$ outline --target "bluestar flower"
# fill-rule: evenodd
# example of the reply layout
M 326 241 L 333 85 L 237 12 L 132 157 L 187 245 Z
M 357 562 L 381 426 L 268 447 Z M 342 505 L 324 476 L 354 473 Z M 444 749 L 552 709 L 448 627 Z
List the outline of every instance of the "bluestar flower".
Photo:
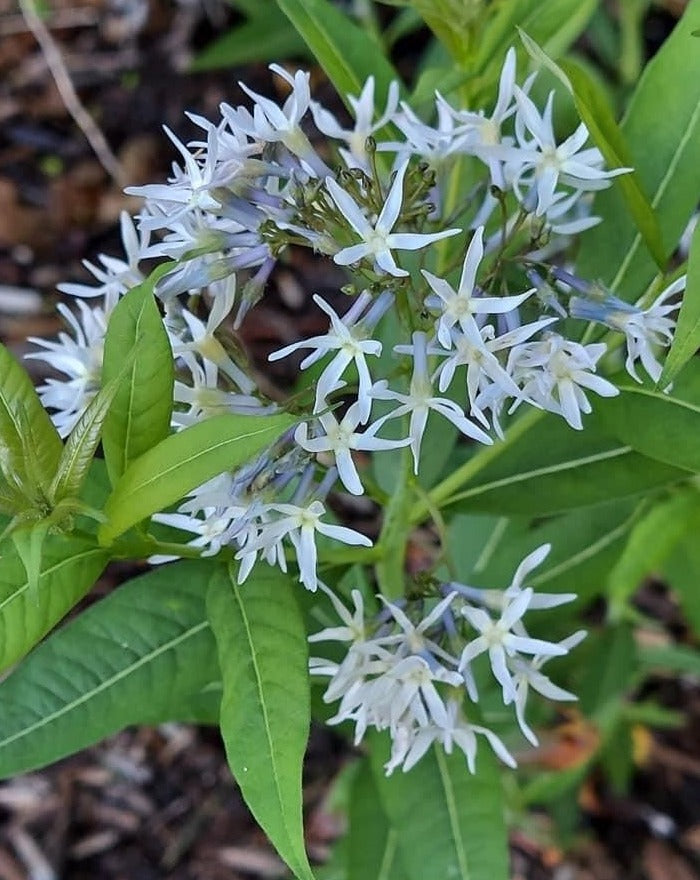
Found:
M 488 445 L 493 442 L 489 436 L 466 417 L 463 410 L 453 400 L 434 396 L 432 381 L 428 370 L 427 341 L 425 333 L 415 331 L 411 351 L 415 363 L 408 395 L 389 389 L 387 381 L 381 381 L 375 384 L 372 394 L 376 399 L 397 401 L 399 406 L 378 420 L 372 427 L 378 430 L 385 421 L 410 414 L 409 439 L 414 461 L 414 472 L 418 474 L 421 445 L 429 414 L 431 410 L 446 418 L 466 436 Z
M 498 620 L 494 620 L 482 609 L 464 606 L 462 610 L 463 615 L 479 634 L 475 639 L 467 644 L 462 653 L 460 660 L 460 669 L 463 669 L 482 653 L 488 653 L 494 676 L 502 686 L 504 702 L 508 703 L 515 699 L 515 688 L 507 663 L 507 657 L 513 657 L 519 652 L 528 654 L 549 656 L 567 654 L 567 649 L 557 644 L 511 632 L 527 610 L 533 594 L 532 588 L 525 588 L 507 602 Z
M 386 291 L 372 304 L 372 296 L 366 290 L 357 297 L 347 312 L 341 318 L 320 296 L 314 295 L 314 302 L 330 317 L 331 325 L 326 335 L 312 337 L 287 346 L 269 355 L 269 361 L 278 360 L 302 348 L 310 348 L 314 350 L 301 361 L 301 369 L 308 368 L 329 352 L 336 352 L 317 380 L 316 387 L 315 411 L 324 409 L 329 394 L 338 387 L 341 378 L 350 364 L 354 362 L 358 375 L 358 410 L 360 422 L 365 423 L 369 418 L 371 407 L 371 394 L 372 380 L 366 360 L 366 355 L 379 356 L 383 345 L 369 336 L 378 321 L 391 305 L 393 301 L 393 295 Z
M 357 495 L 363 494 L 364 489 L 351 455 L 351 450 L 377 451 L 395 449 L 406 445 L 410 442 L 409 438 L 397 440 L 378 438 L 376 433 L 384 422 L 379 420 L 361 433 L 355 431 L 360 423 L 360 405 L 357 401 L 351 406 L 339 423 L 331 412 L 320 414 L 317 422 L 324 431 L 323 435 L 310 437 L 307 423 L 303 423 L 296 429 L 295 440 L 303 449 L 316 454 L 326 452 L 333 454 L 339 477 L 348 492 Z
M 376 270 L 398 277 L 408 276 L 408 272 L 398 266 L 391 250 L 415 250 L 423 248 L 436 241 L 458 234 L 460 229 L 450 229 L 439 232 L 427 234 L 392 232 L 400 216 L 403 197 L 403 183 L 408 165 L 407 160 L 398 169 L 387 196 L 386 201 L 375 223 L 371 223 L 351 196 L 347 193 L 330 177 L 326 178 L 326 188 L 333 201 L 354 232 L 362 239 L 361 243 L 344 248 L 337 252 L 333 258 L 337 265 L 351 265 L 367 257 L 372 259 Z
M 483 227 L 479 227 L 475 231 L 466 254 L 457 291 L 444 279 L 440 278 L 425 270 L 421 271 L 435 294 L 426 300 L 428 307 L 441 309 L 436 328 L 436 336 L 446 350 L 452 346 L 452 329 L 457 324 L 464 334 L 473 328 L 474 315 L 502 314 L 510 312 L 521 304 L 533 293 L 534 288 L 520 295 L 501 297 L 489 297 L 475 296 L 476 276 L 484 252 L 483 245 Z

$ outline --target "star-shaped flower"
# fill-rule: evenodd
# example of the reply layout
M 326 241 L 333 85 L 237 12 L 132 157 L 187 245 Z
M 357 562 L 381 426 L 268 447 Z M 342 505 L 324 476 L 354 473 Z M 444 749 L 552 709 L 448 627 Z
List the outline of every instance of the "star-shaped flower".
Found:
M 533 293 L 534 289 L 518 295 L 505 297 L 482 297 L 474 295 L 476 287 L 476 275 L 484 252 L 483 243 L 483 227 L 478 227 L 475 231 L 466 254 L 457 291 L 445 280 L 425 270 L 421 271 L 435 294 L 425 301 L 431 307 L 439 308 L 441 313 L 436 326 L 437 338 L 444 348 L 451 348 L 453 343 L 450 330 L 457 324 L 466 333 L 475 314 L 502 314 L 510 312 L 517 307 Z
M 418 250 L 438 240 L 458 234 L 460 230 L 452 229 L 426 234 L 391 232 L 400 217 L 403 195 L 403 184 L 408 164 L 407 160 L 398 169 L 387 196 L 386 201 L 375 223 L 371 223 L 351 196 L 346 192 L 330 177 L 325 178 L 328 192 L 336 206 L 352 228 L 362 240 L 360 243 L 341 249 L 333 258 L 337 265 L 350 265 L 358 262 L 366 257 L 372 257 L 376 271 L 380 270 L 396 277 L 408 276 L 408 272 L 398 266 L 391 251 L 396 250 Z

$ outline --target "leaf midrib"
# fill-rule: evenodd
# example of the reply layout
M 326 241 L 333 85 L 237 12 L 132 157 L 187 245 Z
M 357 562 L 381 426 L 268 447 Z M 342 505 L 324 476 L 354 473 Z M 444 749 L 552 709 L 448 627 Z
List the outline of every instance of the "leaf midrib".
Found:
M 462 880 L 470 880 L 470 875 L 467 857 L 462 836 L 452 782 L 446 764 L 445 754 L 441 748 L 434 747 L 439 772 L 449 819 L 450 829 L 454 843 Z
M 176 637 L 160 645 L 154 650 L 146 654 L 134 663 L 126 667 L 118 673 L 102 682 L 96 687 L 82 694 L 76 699 L 31 725 L 0 741 L 0 750 L 22 738 L 31 734 L 51 723 L 77 708 L 130 675 L 165 652 L 177 646 L 202 631 L 209 628 L 209 621 L 203 621 L 181 633 Z
M 91 554 L 100 555 L 106 555 L 106 551 L 102 548 L 96 547 L 91 548 L 74 555 L 61 560 L 48 568 L 41 571 L 39 576 L 40 580 L 46 576 L 50 575 L 59 570 L 65 565 L 88 558 Z M 29 582 L 25 581 L 22 585 L 0 602 L 0 612 L 1 614 L 7 605 L 19 598 L 19 596 L 29 588 Z
M 448 498 L 444 503 L 445 506 L 479 495 L 492 490 L 519 483 L 532 478 L 549 475 L 582 466 L 596 463 L 628 454 L 634 451 L 631 446 L 620 446 L 603 452 L 575 459 L 567 460 L 556 464 L 521 472 L 516 474 L 473 487 Z
M 124 441 L 122 445 L 121 455 L 122 459 L 120 472 L 124 473 L 127 469 L 130 458 L 129 452 L 131 444 L 133 410 L 133 402 L 136 396 L 138 365 L 138 358 L 136 358 L 129 372 L 128 401 L 126 422 L 124 432 Z M 134 329 L 135 340 L 137 345 L 139 344 L 139 333 L 142 319 L 145 313 L 146 307 L 145 299 L 141 304 L 136 319 Z
M 176 462 L 172 466 L 165 468 L 150 478 L 136 484 L 123 493 L 122 497 L 128 496 L 128 494 L 134 494 L 163 479 L 173 472 L 202 458 L 208 456 L 217 451 L 225 447 L 270 431 L 270 428 L 264 427 L 254 431 L 238 435 L 234 438 L 228 438 L 216 444 L 210 446 Z M 153 447 L 154 451 L 158 447 Z
M 659 182 L 659 186 L 651 202 L 652 209 L 656 209 L 665 192 L 679 162 L 680 158 L 688 143 L 700 116 L 700 102 L 699 100 L 690 116 L 689 122 L 681 139 L 663 176 Z M 634 238 L 610 286 L 611 291 L 616 291 L 624 275 L 636 254 L 642 239 L 640 233 L 636 230 Z
M 288 818 L 284 805 L 284 801 L 276 756 L 276 752 L 272 738 L 267 704 L 264 695 L 262 680 L 258 663 L 254 642 L 247 612 L 241 599 L 238 585 L 231 579 L 232 591 L 234 595 L 245 631 L 255 677 L 256 688 L 262 713 L 265 733 L 267 741 L 269 758 L 281 816 L 288 840 L 293 844 L 296 852 L 295 835 L 289 825 Z M 297 859 L 300 854 L 296 853 Z
M 538 575 L 528 579 L 528 583 L 533 586 L 538 586 L 560 575 L 593 557 L 624 535 L 639 515 L 639 509 L 635 509 L 632 514 L 614 529 L 608 532 L 600 538 L 583 549 L 567 557 L 560 562 Z

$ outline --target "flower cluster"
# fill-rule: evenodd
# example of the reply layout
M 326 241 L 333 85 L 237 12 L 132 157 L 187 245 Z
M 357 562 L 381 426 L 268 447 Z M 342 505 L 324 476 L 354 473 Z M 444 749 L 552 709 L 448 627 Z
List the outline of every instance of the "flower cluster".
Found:
M 290 557 L 306 589 L 317 590 L 318 540 L 370 547 L 370 537 L 334 523 L 325 500 L 334 488 L 362 496 L 367 484 L 355 453 L 409 449 L 418 475 L 429 421 L 447 420 L 469 443 L 498 443 L 510 418 L 525 404 L 554 413 L 579 431 L 592 407 L 591 395 L 613 396 L 618 390 L 604 375 L 607 354 L 624 343 L 627 370 L 636 380 L 638 363 L 655 382 L 662 371 L 657 350 L 670 344 L 683 277 L 672 283 L 653 301 L 632 305 L 563 268 L 570 239 L 599 221 L 591 212 L 591 196 L 629 168 L 606 169 L 583 124 L 561 142 L 555 137 L 553 94 L 541 112 L 531 98 L 532 76 L 518 85 L 514 49 L 506 55 L 493 108 L 459 108 L 437 93 L 434 125 L 419 118 L 392 84 L 378 110 L 372 76 L 357 97 L 347 96 L 353 119 L 347 124 L 311 98 L 308 73 L 271 66 L 288 92 L 280 104 L 245 87 L 246 105 L 223 104 L 218 122 L 189 114 L 200 134 L 187 145 L 165 129 L 179 156 L 167 181 L 129 189 L 145 201 L 136 219 L 122 215 L 123 259 L 101 256 L 98 265 L 85 263 L 96 284 L 63 284 L 61 291 L 77 299 L 77 311 L 59 306 L 69 328 L 55 340 L 33 339 L 39 350 L 32 353 L 66 378 L 50 377 L 39 392 L 61 435 L 66 437 L 100 386 L 103 344 L 110 315 L 123 294 L 146 279 L 145 260 L 175 261 L 155 285 L 176 366 L 172 429 L 177 432 L 218 413 L 266 415 L 280 408 L 262 393 L 236 333 L 290 247 L 305 247 L 347 269 L 351 279 L 344 310 L 313 296 L 328 321 L 328 331 L 287 345 L 269 355 L 275 361 L 303 351 L 301 371 L 314 367 L 314 399 L 297 428 L 248 465 L 202 485 L 173 512 L 155 518 L 183 532 L 205 556 L 229 547 L 238 561 L 241 582 L 260 560 L 286 570 Z M 334 598 L 351 648 L 342 664 L 315 664 L 332 676 L 327 698 L 342 700 L 337 718 L 354 720 L 360 737 L 367 725 L 390 729 L 395 740 L 391 766 L 411 767 L 433 740 L 462 748 L 473 764 L 475 733 L 483 734 L 503 757 L 507 754 L 492 733 L 467 721 L 460 706 L 464 689 L 475 700 L 471 665 L 480 652 L 488 653 L 505 702 L 514 705 L 524 735 L 533 738 L 523 714 L 528 688 L 566 699 L 539 671 L 544 660 L 573 646 L 571 641 L 553 645 L 528 638 L 520 619 L 541 600 L 532 591 L 513 587 L 503 595 L 497 621 L 486 614 L 487 596 L 456 584 L 418 624 L 397 603 L 390 603 L 367 636 L 360 605 L 351 617 Z M 568 334 L 572 317 L 602 329 L 593 343 Z M 454 197 L 465 162 L 476 185 Z
M 487 654 L 492 674 L 501 688 L 504 705 L 513 705 L 517 721 L 525 737 L 536 746 L 537 738 L 525 719 L 525 708 L 530 688 L 556 701 L 575 700 L 575 696 L 552 683 L 540 670 L 549 658 L 565 654 L 585 637 L 583 630 L 558 643 L 529 637 L 522 620 L 527 611 L 550 608 L 575 599 L 573 594 L 538 594 L 524 584 L 531 570 L 541 563 L 551 548 L 545 544 L 523 559 L 506 591 L 483 590 L 456 583 L 441 584 L 441 591 L 446 594 L 425 617 L 413 613 L 421 609 L 383 600 L 384 611 L 367 620 L 361 591 L 352 590 L 353 613 L 326 587 L 322 585 L 343 625 L 329 627 L 310 637 L 311 642 L 339 641 L 349 646 L 340 664 L 321 658 L 311 658 L 311 672 L 331 679 L 324 696 L 326 702 L 340 701 L 336 715 L 328 723 L 335 724 L 347 721 L 355 724 L 355 744 L 360 742 L 368 727 L 390 731 L 393 745 L 387 773 L 398 767 L 409 770 L 434 742 L 442 745 L 449 754 L 455 744 L 464 754 L 470 770 L 474 773 L 478 734 L 483 735 L 496 754 L 510 767 L 516 763 L 499 737 L 490 728 L 470 722 L 463 703 L 477 704 L 479 698 L 474 663 L 481 654 Z

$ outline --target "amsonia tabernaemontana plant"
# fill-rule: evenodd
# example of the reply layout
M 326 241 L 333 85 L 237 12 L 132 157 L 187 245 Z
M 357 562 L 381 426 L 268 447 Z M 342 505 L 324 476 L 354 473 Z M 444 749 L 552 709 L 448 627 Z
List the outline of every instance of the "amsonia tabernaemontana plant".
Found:
M 311 717 L 349 735 L 361 754 L 348 789 L 350 832 L 327 877 L 504 880 L 508 876 L 505 816 L 574 791 L 590 765 L 629 727 L 623 696 L 640 673 L 629 600 L 643 575 L 669 562 L 700 521 L 700 368 L 692 357 L 700 342 L 700 243 L 679 244 L 699 201 L 700 1 L 692 0 L 672 35 L 644 71 L 619 126 L 601 84 L 568 51 L 597 4 L 570 0 L 544 16 L 535 0 L 475 5 L 473 16 L 451 15 L 452 0 L 412 4 L 442 45 L 414 84 L 401 81 L 372 35 L 325 0 L 277 0 L 336 88 L 348 111 L 331 110 L 313 98 L 308 71 L 271 64 L 283 98 L 275 101 L 247 88 L 213 120 L 191 113 L 192 139 L 184 143 L 167 130 L 176 157 L 168 181 L 128 189 L 144 200 L 137 216 L 120 218 L 124 253 L 86 264 L 95 281 L 60 285 L 65 330 L 55 339 L 32 338 L 34 357 L 52 370 L 38 390 L 8 350 L 0 349 L 0 661 L 11 672 L 0 685 L 0 772 L 6 776 L 47 764 L 130 724 L 178 720 L 220 724 L 231 769 L 254 815 L 297 878 L 315 877 L 303 847 L 301 768 Z M 271 351 L 269 361 L 293 359 L 300 376 L 289 400 L 267 396 L 237 334 L 279 264 L 302 247 L 346 272 L 347 284 L 332 303 L 309 290 L 328 328 Z M 600 730 L 599 748 L 551 781 L 515 769 L 558 708 L 570 706 Z M 47 636 L 115 558 L 149 561 L 150 568 Z M 336 512 L 354 495 L 377 511 L 375 530 L 341 523 Z M 598 595 L 607 599 L 608 620 L 587 634 L 581 611 Z M 431 544 L 418 574 L 406 562 L 417 532 Z M 613 655 L 620 670 L 613 682 L 604 672 Z

